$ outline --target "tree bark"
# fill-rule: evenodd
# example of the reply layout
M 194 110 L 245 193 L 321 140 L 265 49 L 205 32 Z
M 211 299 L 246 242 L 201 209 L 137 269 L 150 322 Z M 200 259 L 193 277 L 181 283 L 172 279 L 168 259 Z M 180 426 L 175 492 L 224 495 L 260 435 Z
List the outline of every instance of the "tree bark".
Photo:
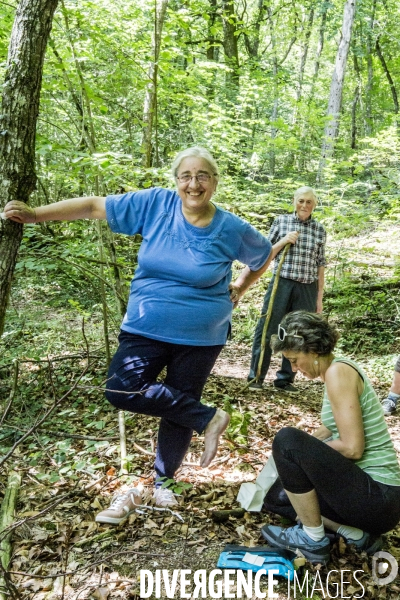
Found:
M 226 78 L 226 83 L 228 88 L 232 93 L 232 99 L 234 100 L 239 90 L 239 55 L 238 46 L 237 23 L 237 17 L 233 0 L 223 0 L 222 4 L 223 10 L 223 20 L 224 40 L 223 44 L 226 62 L 230 69 L 227 73 Z
M 143 155 L 143 159 L 142 163 L 145 168 L 150 168 L 152 164 L 152 156 L 153 146 L 152 142 L 153 134 L 153 125 L 156 120 L 157 98 L 158 62 L 161 45 L 162 31 L 164 23 L 166 12 L 168 5 L 168 0 L 161 0 L 161 5 L 158 9 L 156 2 L 154 21 L 154 30 L 152 43 L 153 55 L 154 59 L 151 63 L 148 72 L 148 83 L 146 88 L 143 112 L 143 130 L 141 147 Z
M 255 59 L 259 58 L 260 37 L 261 29 L 261 25 L 264 19 L 264 15 L 266 7 L 264 0 L 258 0 L 257 7 L 257 14 L 256 18 L 254 22 L 250 27 L 251 35 L 247 32 L 243 32 L 244 37 L 244 41 L 246 49 L 250 58 Z
M 373 132 L 372 100 L 373 78 L 374 74 L 373 69 L 373 41 L 372 39 L 374 31 L 376 6 L 376 0 L 373 0 L 372 4 L 370 20 L 369 21 L 369 27 L 367 31 L 366 41 L 367 51 L 367 81 L 365 89 L 365 132 L 367 136 L 371 136 Z
M 296 98 L 297 102 L 300 102 L 302 95 L 302 90 L 304 75 L 305 67 L 309 48 L 309 44 L 314 18 L 314 13 L 315 11 L 314 6 L 312 6 L 309 14 L 307 24 L 305 28 L 305 37 L 303 45 L 303 50 L 301 56 L 300 62 L 299 73 L 298 85 L 296 93 Z
M 358 62 L 357 56 L 353 48 L 353 55 L 354 71 L 356 75 L 357 84 L 354 90 L 352 106 L 351 114 L 352 118 L 351 135 L 351 147 L 353 150 L 356 149 L 357 141 L 357 107 L 360 100 L 361 88 L 361 83 L 362 81 L 360 68 Z
M 327 159 L 333 155 L 334 145 L 337 137 L 339 124 L 339 117 L 342 101 L 342 95 L 346 66 L 350 45 L 352 28 L 354 21 L 356 6 L 356 0 L 347 0 L 344 9 L 342 29 L 342 35 L 337 52 L 332 78 L 327 112 L 328 120 L 325 128 L 322 146 L 320 163 L 318 172 L 317 181 L 321 182 L 323 178 L 323 174 Z
M 219 46 L 222 42 L 216 39 L 214 31 L 215 24 L 218 19 L 218 9 L 217 0 L 209 0 L 209 7 L 208 11 L 209 19 L 207 23 L 208 32 L 207 33 L 207 42 L 208 44 L 206 50 L 207 61 L 212 62 L 218 61 L 219 51 Z M 209 102 L 214 101 L 216 89 L 216 72 L 214 69 L 211 78 L 207 83 L 206 92 Z
M 21 486 L 21 477 L 19 473 L 15 471 L 11 471 L 8 478 L 7 486 L 0 511 L 0 534 L 2 534 L 13 522 L 16 505 L 20 486 Z M 11 536 L 9 534 L 0 541 L 0 560 L 3 568 L 7 573 L 12 554 Z M 3 592 L 4 587 L 7 587 L 6 577 L 0 576 L 0 583 L 1 587 L 0 596 L 0 600 L 6 600 L 10 597 L 8 593 Z
M 27 202 L 36 185 L 35 162 L 35 147 L 36 125 L 38 116 L 44 57 L 54 14 L 59 0 L 21 0 L 17 8 L 10 41 L 3 93 L 0 120 L 0 208 L 13 199 Z M 0 220 L 0 336 L 3 331 L 7 304 L 18 251 L 22 235 L 22 225 L 9 221 Z
M 274 145 L 277 134 L 277 130 L 275 123 L 278 116 L 279 100 L 278 77 L 278 68 L 279 68 L 277 55 L 275 31 L 272 15 L 272 11 L 270 6 L 267 6 L 267 11 L 269 27 L 270 31 L 272 52 L 271 52 L 273 83 L 273 105 L 270 118 L 271 126 L 270 134 L 271 142 L 271 146 L 269 152 L 269 171 L 272 176 L 275 174 L 275 170 L 276 158 Z
M 325 34 L 326 24 L 327 18 L 327 14 L 329 7 L 328 2 L 325 2 L 323 6 L 321 18 L 321 22 L 319 30 L 319 38 L 315 56 L 314 71 L 312 79 L 312 84 L 310 92 L 310 98 L 312 99 L 316 82 L 318 78 L 322 52 L 323 51 Z
M 395 86 L 384 57 L 382 51 L 379 41 L 379 36 L 376 41 L 376 48 L 377 54 L 382 66 L 389 84 L 391 90 L 394 106 L 394 111 L 396 115 L 399 113 L 399 103 L 396 88 Z

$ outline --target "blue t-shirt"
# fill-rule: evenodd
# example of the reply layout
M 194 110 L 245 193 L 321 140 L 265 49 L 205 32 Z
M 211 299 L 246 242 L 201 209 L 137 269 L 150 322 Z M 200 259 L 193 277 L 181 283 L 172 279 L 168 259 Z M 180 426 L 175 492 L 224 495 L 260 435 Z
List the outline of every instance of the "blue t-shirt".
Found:
M 265 263 L 271 251 L 271 242 L 249 224 L 238 217 L 218 207 L 211 223 L 203 228 L 191 225 L 183 216 L 181 199 L 173 189 L 152 188 L 137 192 L 108 196 L 106 200 L 106 213 L 109 226 L 114 232 L 128 235 L 141 234 L 143 238 L 138 256 L 138 264 L 131 286 L 127 310 L 121 328 L 126 331 L 154 339 L 177 344 L 206 346 L 225 344 L 229 330 L 232 308 L 228 287 L 231 280 L 231 266 L 235 259 L 249 266 L 251 270 L 257 270 Z

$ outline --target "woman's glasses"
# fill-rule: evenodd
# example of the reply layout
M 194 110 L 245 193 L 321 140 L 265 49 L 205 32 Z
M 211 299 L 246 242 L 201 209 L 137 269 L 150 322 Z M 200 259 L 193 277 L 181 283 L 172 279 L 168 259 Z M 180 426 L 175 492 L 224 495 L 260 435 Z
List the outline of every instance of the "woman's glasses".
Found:
M 293 337 L 298 338 L 303 340 L 304 339 L 303 336 L 302 336 L 295 334 L 287 333 L 285 329 L 279 324 L 278 329 L 278 339 L 283 342 L 284 341 L 286 337 Z
M 213 176 L 207 173 L 201 173 L 197 175 L 184 174 L 180 176 L 176 176 L 176 179 L 181 183 L 188 183 L 194 178 L 196 179 L 198 183 L 208 183 L 212 177 Z

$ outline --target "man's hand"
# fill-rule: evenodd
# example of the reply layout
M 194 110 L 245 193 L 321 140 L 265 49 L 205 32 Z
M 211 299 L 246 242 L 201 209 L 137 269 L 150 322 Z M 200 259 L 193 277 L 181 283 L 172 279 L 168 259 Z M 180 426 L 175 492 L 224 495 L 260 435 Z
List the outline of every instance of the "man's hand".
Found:
M 285 243 L 283 244 L 286 245 L 288 243 L 295 244 L 296 240 L 297 241 L 299 234 L 299 232 L 297 231 L 292 231 L 283 237 L 281 241 Z
M 11 201 L 6 204 L 3 215 L 5 219 L 9 219 L 16 222 L 21 223 L 36 223 L 36 217 L 35 210 L 31 208 L 23 202 L 19 201 Z

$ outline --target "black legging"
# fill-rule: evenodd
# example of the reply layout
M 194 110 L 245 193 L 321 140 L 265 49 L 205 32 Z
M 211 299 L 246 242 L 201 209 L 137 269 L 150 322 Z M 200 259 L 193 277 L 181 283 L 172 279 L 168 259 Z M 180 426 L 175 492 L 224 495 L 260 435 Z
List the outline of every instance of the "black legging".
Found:
M 284 490 L 298 494 L 305 493 L 315 489 L 319 500 L 321 515 L 338 523 L 354 526 L 370 533 L 379 535 L 393 529 L 400 520 L 400 486 L 389 486 L 375 481 L 352 461 L 348 459 L 325 443 L 303 431 L 290 427 L 281 429 L 274 439 L 272 449 L 274 458 L 280 478 L 272 487 L 265 498 L 264 509 L 292 519 L 296 519 L 296 514 Z

